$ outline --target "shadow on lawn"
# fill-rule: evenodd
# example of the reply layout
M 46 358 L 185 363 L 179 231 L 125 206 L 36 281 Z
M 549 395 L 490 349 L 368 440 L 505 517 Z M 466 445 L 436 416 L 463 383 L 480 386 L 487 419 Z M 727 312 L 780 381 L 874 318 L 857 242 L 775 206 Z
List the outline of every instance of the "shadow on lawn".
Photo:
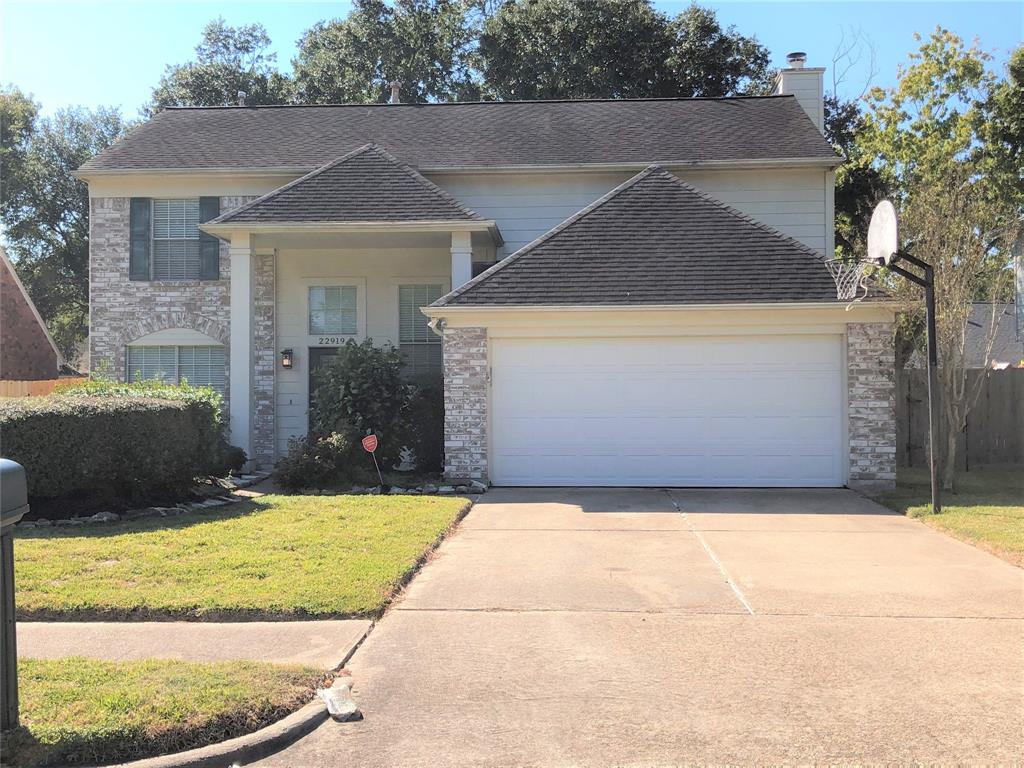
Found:
M 189 512 L 175 516 L 161 517 L 151 517 L 107 523 L 95 523 L 70 526 L 64 525 L 39 528 L 15 528 L 15 538 L 23 540 L 40 539 L 99 538 L 151 531 L 184 529 L 196 525 L 245 517 L 269 509 L 271 505 L 259 498 L 255 498 L 233 504 Z
M 1000 508 L 1024 506 L 1024 465 L 991 465 L 978 467 L 969 471 L 958 471 L 956 477 L 957 490 L 953 492 L 944 490 L 941 495 L 943 507 L 972 507 L 977 515 L 1006 516 Z M 926 468 L 899 468 L 896 491 L 878 495 L 876 500 L 904 515 L 912 508 L 931 504 L 930 474 Z

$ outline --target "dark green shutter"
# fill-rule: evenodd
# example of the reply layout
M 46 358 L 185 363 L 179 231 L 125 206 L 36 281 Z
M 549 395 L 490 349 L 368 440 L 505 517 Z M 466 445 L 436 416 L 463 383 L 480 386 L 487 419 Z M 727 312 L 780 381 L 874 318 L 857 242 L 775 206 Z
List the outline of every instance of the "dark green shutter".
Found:
M 150 280 L 151 222 L 152 207 L 150 198 L 134 198 L 130 199 L 130 240 L 129 273 L 130 280 L 137 280 L 146 281 Z
M 219 263 L 220 241 L 215 237 L 207 233 L 200 231 L 200 278 L 204 280 L 219 280 Z M 218 217 L 220 213 L 220 197 L 200 197 L 200 223 L 208 222 Z

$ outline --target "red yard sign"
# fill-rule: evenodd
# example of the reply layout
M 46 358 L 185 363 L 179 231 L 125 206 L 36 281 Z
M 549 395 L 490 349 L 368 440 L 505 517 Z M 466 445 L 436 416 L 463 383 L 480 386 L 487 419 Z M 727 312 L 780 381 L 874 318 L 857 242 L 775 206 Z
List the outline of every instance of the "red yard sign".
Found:
M 364 437 L 361 441 L 362 446 L 367 452 L 374 453 L 378 445 L 378 439 L 376 435 L 371 434 Z

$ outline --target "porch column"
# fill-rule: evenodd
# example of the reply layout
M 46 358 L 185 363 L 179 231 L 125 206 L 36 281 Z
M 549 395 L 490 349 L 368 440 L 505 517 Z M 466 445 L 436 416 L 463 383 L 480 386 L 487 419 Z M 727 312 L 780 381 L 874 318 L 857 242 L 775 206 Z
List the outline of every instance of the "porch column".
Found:
M 230 336 L 229 421 L 230 443 L 243 449 L 251 461 L 253 457 L 252 432 L 252 414 L 254 405 L 252 341 L 253 315 L 253 275 L 252 252 L 249 233 L 233 233 L 229 250 L 230 264 Z
M 472 279 L 472 259 L 471 232 L 452 232 L 451 257 L 451 289 L 455 289 Z

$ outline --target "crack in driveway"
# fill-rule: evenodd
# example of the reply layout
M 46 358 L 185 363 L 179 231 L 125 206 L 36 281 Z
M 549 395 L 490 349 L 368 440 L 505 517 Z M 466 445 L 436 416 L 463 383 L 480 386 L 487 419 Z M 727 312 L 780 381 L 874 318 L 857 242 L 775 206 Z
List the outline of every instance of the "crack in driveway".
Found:
M 700 532 L 693 524 L 687 513 L 683 510 L 669 489 L 662 489 L 673 506 L 685 521 L 690 531 L 696 538 L 708 556 L 715 565 L 731 589 L 734 595 L 750 615 L 755 615 L 755 611 L 741 590 Z

